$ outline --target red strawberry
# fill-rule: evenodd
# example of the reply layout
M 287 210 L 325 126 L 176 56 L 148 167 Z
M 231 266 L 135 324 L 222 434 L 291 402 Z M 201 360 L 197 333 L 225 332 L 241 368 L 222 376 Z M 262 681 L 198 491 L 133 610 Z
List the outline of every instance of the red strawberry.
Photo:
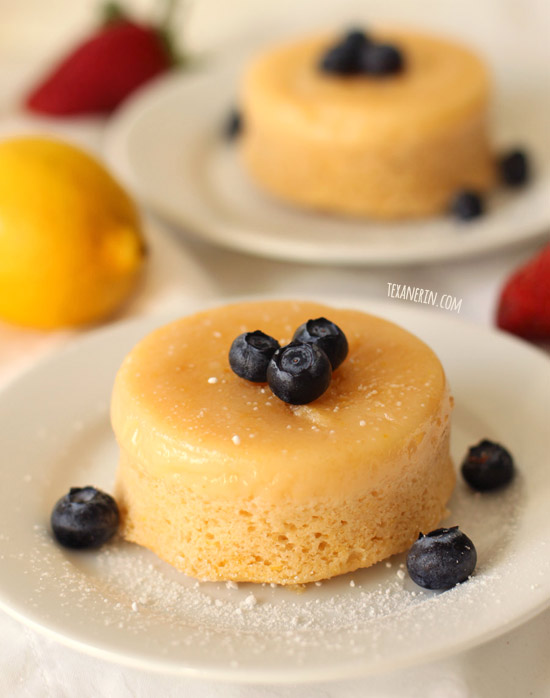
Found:
M 68 55 L 41 84 L 34 89 L 26 99 L 26 106 L 33 111 L 54 115 L 72 115 L 111 112 L 132 92 L 147 81 L 172 67 L 175 62 L 164 34 L 154 27 L 136 23 L 119 15 L 116 20 L 103 27 Z
M 497 314 L 497 325 L 502 329 L 527 339 L 536 340 L 550 340 L 550 243 L 547 246 L 526 264 L 518 269 L 510 278 L 502 289 Z

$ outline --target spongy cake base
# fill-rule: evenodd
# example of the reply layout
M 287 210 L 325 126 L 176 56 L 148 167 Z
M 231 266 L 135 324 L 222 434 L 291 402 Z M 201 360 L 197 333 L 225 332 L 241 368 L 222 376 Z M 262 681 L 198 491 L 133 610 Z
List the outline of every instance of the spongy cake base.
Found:
M 190 492 L 177 474 L 167 477 L 153 477 L 137 468 L 123 455 L 120 462 L 116 494 L 122 513 L 124 538 L 153 550 L 160 557 L 185 573 L 203 580 L 297 584 L 321 580 L 368 566 L 407 549 L 422 531 L 432 530 L 444 516 L 447 502 L 455 484 L 454 468 L 448 454 L 448 430 L 430 459 L 425 457 L 423 448 L 397 475 L 382 478 L 375 487 L 342 501 L 327 497 L 297 504 L 293 501 L 269 503 L 260 498 L 216 501 Z

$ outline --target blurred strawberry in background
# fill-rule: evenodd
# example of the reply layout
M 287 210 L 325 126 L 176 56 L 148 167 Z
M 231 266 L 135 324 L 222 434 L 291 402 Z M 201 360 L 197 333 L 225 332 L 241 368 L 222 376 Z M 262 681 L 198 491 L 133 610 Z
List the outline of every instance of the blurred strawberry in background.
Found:
M 533 258 L 517 270 L 508 280 L 501 291 L 496 320 L 498 327 L 526 339 L 538 341 L 550 340 L 550 244 L 548 244 Z
M 103 21 L 99 29 L 74 49 L 30 92 L 25 101 L 26 107 L 32 111 L 53 116 L 67 116 L 93 114 L 109 114 L 127 97 L 138 88 L 153 78 L 182 63 L 177 54 L 170 26 L 170 22 L 175 4 L 174 0 L 165 0 L 166 9 L 163 20 L 157 25 L 134 21 L 121 6 L 111 2 L 104 8 Z

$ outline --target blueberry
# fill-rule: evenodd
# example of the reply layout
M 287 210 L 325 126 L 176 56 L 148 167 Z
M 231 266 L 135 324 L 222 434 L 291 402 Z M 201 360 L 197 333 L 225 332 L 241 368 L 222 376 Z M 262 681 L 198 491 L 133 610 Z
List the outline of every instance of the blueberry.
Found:
M 345 335 L 337 325 L 323 317 L 315 319 L 310 319 L 296 330 L 293 337 L 293 341 L 314 344 L 320 347 L 327 355 L 331 363 L 332 369 L 335 370 L 344 360 L 348 353 L 348 343 Z
M 456 526 L 451 528 L 440 528 L 425 535 L 421 533 L 418 539 L 410 548 L 407 558 L 407 566 L 409 574 L 415 583 L 424 588 L 435 590 L 445 590 L 465 581 L 474 571 L 477 559 L 476 549 L 472 541 Z
M 119 512 L 115 500 L 109 495 L 92 487 L 88 486 L 83 488 L 73 488 L 55 504 L 51 516 L 51 524 L 55 538 L 61 545 L 71 548 L 95 548 L 99 547 L 113 536 L 117 530 L 119 523 Z
M 461 471 L 464 478 L 471 487 L 479 491 L 487 491 L 499 488 L 509 483 L 513 478 L 515 471 L 514 462 L 510 453 L 502 446 L 487 440 L 483 440 L 478 444 L 470 448 L 461 466 Z
M 451 211 L 457 219 L 468 221 L 481 216 L 484 212 L 484 206 L 482 198 L 477 192 L 469 190 L 462 190 L 457 193 L 451 203 Z
M 330 361 L 324 351 L 315 344 L 306 344 L 299 342 L 291 342 L 290 344 L 276 351 L 268 366 L 267 373 L 267 379 L 272 392 L 282 400 L 288 403 L 297 405 L 310 403 L 322 395 L 327 389 L 331 380 L 332 371 Z
M 503 155 L 499 162 L 500 175 L 502 180 L 506 185 L 514 187 L 520 186 L 524 184 L 528 181 L 530 173 L 529 161 L 526 153 L 518 148 Z
M 354 45 L 342 43 L 332 47 L 324 54 L 319 65 L 320 69 L 324 72 L 338 75 L 347 76 L 354 75 L 360 72 L 360 53 Z
M 279 342 L 261 331 L 257 331 L 244 333 L 240 335 L 233 341 L 229 353 L 229 362 L 232 369 L 237 375 L 250 381 L 257 382 L 265 382 L 268 364 L 275 351 L 280 348 Z
M 370 39 L 366 33 L 362 30 L 357 28 L 351 28 L 346 34 L 341 44 L 353 47 L 357 50 L 361 50 L 365 48 L 370 43 Z
M 361 62 L 362 54 L 369 42 L 367 35 L 362 30 L 356 29 L 351 29 L 341 41 L 329 48 L 322 58 L 320 64 L 320 68 L 325 72 L 343 75 L 353 75 L 359 73 L 361 69 Z
M 367 45 L 361 56 L 361 70 L 368 75 L 379 76 L 385 76 L 399 73 L 404 69 L 404 60 L 402 52 L 395 46 L 384 44 L 372 44 Z
M 225 123 L 224 128 L 224 135 L 227 140 L 232 140 L 236 138 L 242 132 L 243 124 L 243 120 L 241 112 L 236 109 L 233 109 L 228 116 Z

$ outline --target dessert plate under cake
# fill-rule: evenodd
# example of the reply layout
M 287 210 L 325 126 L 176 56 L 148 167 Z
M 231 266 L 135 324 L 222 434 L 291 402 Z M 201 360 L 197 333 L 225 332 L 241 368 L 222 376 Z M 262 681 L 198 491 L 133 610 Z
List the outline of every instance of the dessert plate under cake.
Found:
M 221 134 L 225 121 L 236 100 L 240 76 L 249 56 L 262 48 L 257 45 L 245 50 L 239 49 L 212 62 L 199 73 L 169 76 L 143 91 L 118 113 L 108 127 L 105 144 L 106 155 L 114 169 L 157 213 L 186 232 L 218 245 L 270 258 L 316 263 L 351 265 L 411 264 L 462 258 L 519 243 L 544 234 L 550 222 L 547 192 L 550 185 L 550 146 L 546 137 L 547 103 L 541 79 L 528 94 L 514 78 L 517 72 L 508 70 L 504 51 L 499 65 L 489 64 L 499 81 L 494 97 L 492 133 L 496 151 L 521 142 L 533 158 L 534 177 L 527 186 L 517 191 L 497 191 L 488 198 L 488 214 L 474 222 L 460 224 L 447 215 L 412 221 L 392 222 L 358 221 L 293 209 L 262 194 L 251 181 L 244 169 L 235 143 L 226 143 Z
M 287 588 L 248 584 L 200 583 L 180 573 L 139 546 L 117 542 L 98 553 L 71 553 L 55 545 L 46 527 L 52 504 L 69 486 L 88 483 L 111 491 L 119 453 L 109 423 L 109 399 L 116 370 L 131 347 L 146 334 L 172 318 L 141 319 L 93 333 L 27 374 L 0 394 L 0 417 L 3 427 L 4 480 L 0 495 L 0 553 L 4 562 L 0 583 L 0 605 L 11 614 L 73 647 L 118 662 L 166 672 L 243 681 L 303 681 L 364 675 L 435 658 L 482 642 L 519 624 L 549 604 L 550 584 L 547 453 L 550 445 L 545 424 L 550 405 L 550 372 L 548 358 L 518 340 L 432 312 L 386 304 L 324 299 L 327 304 L 354 307 L 389 319 L 413 332 L 433 348 L 443 363 L 456 400 L 451 447 L 453 459 L 459 462 L 467 446 L 484 436 L 505 442 L 517 458 L 519 477 L 509 490 L 489 496 L 474 495 L 460 481 L 451 500 L 449 523 L 459 523 L 475 541 L 480 560 L 475 576 L 467 583 L 441 594 L 420 590 L 407 578 L 403 556 L 396 556 L 373 567 L 305 588 L 302 594 Z M 199 309 L 192 304 L 181 308 L 182 316 Z M 44 395 L 56 395 L 55 401 L 44 400 Z M 464 346 L 476 348 L 465 354 Z

